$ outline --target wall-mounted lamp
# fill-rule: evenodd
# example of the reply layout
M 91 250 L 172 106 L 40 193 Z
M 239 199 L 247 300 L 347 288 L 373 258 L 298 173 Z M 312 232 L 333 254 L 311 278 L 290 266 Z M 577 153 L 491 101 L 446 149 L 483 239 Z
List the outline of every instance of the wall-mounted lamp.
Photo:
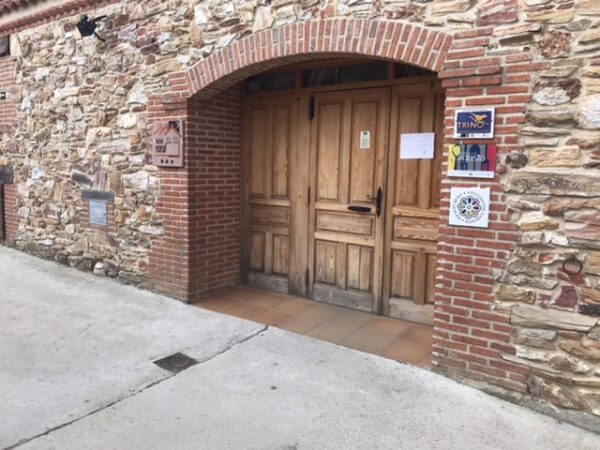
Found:
M 83 14 L 80 18 L 79 22 L 76 25 L 82 37 L 92 36 L 92 34 L 105 43 L 105 39 L 102 38 L 96 33 L 97 23 L 98 22 L 106 18 L 106 16 L 100 16 L 93 19 L 89 19 L 87 15 Z

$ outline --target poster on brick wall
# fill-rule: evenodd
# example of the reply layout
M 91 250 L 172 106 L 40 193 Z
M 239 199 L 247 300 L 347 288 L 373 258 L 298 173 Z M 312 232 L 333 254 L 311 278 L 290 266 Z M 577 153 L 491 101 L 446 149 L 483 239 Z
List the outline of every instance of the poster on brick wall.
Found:
M 152 128 L 152 161 L 156 166 L 165 167 L 183 167 L 183 122 L 180 120 L 171 120 L 169 121 L 154 121 Z
M 496 162 L 496 144 L 451 144 L 448 153 L 448 177 L 482 178 L 489 179 L 494 178 Z
M 495 109 L 491 108 L 464 109 L 460 109 L 455 111 L 454 132 L 454 138 L 459 139 L 490 139 L 494 137 L 494 131 Z
M 490 188 L 451 188 L 449 224 L 456 226 L 483 228 L 487 228 L 489 224 L 490 196 Z

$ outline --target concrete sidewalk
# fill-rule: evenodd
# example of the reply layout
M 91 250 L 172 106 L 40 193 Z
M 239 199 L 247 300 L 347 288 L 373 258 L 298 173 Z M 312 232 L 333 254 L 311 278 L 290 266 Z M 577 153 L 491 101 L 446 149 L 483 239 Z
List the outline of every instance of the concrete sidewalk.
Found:
M 43 449 L 351 449 L 355 448 L 424 449 L 532 449 L 600 449 L 599 436 L 497 399 L 424 370 L 306 337 L 188 306 L 172 300 L 65 268 L 0 247 L 0 448 Z M 180 351 L 201 362 L 177 375 L 155 366 L 152 361 Z

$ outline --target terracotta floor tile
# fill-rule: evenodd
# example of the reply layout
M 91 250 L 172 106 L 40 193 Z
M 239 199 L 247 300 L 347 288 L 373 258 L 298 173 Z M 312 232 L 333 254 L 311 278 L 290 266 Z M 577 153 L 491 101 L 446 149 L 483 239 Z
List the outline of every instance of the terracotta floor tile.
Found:
M 341 342 L 340 345 L 369 353 L 377 354 L 387 348 L 394 341 L 394 337 L 384 336 L 361 330 L 358 330 L 350 335 Z
M 378 318 L 361 328 L 362 330 L 367 331 L 385 336 L 397 337 L 408 330 L 412 325 L 410 323 L 398 320 L 385 318 Z
M 403 339 L 398 339 L 382 351 L 380 354 L 385 357 L 399 361 L 414 364 L 420 364 L 431 352 L 431 346 L 422 345 Z
M 194 304 L 194 306 L 218 312 L 225 312 L 230 309 L 238 305 L 238 302 L 223 298 L 217 297 L 212 297 L 204 299 Z
M 305 334 L 309 336 L 320 339 L 330 342 L 338 344 L 340 343 L 354 331 L 333 325 L 325 322 Z
M 279 311 L 267 309 L 251 317 L 251 320 L 262 324 L 272 326 L 276 325 L 285 319 L 291 317 L 290 315 Z
M 323 321 L 328 320 L 343 314 L 349 310 L 338 306 L 321 303 L 316 302 L 313 306 L 311 306 L 298 314 L 305 316 L 322 319 Z
M 271 309 L 275 309 L 282 312 L 289 313 L 298 313 L 302 311 L 307 309 L 315 304 L 315 302 L 310 300 L 299 298 L 289 297 L 276 304 L 271 307 Z
M 301 334 L 305 334 L 313 329 L 323 322 L 319 319 L 297 315 L 290 315 L 290 317 L 284 319 L 277 324 L 277 327 L 283 329 Z
M 270 308 L 286 299 L 282 296 L 268 295 L 260 295 L 255 297 L 250 298 L 243 303 L 246 303 L 265 308 Z
M 242 318 L 250 319 L 262 312 L 266 310 L 265 309 L 257 306 L 245 303 L 239 303 L 238 305 L 226 311 L 226 314 Z
M 338 344 L 343 346 L 413 364 L 418 364 L 426 368 L 431 368 L 432 328 L 425 326 L 323 303 L 279 293 L 263 291 L 253 288 L 239 287 L 202 300 L 196 306 L 252 320 L 256 322 L 280 328 Z
M 362 312 L 345 309 L 346 310 L 328 320 L 330 323 L 343 328 L 353 329 L 357 330 L 362 327 L 378 318 L 378 316 Z
M 410 341 L 423 346 L 427 346 L 431 348 L 433 345 L 433 331 L 432 327 L 425 326 L 412 324 L 410 326 L 401 336 L 402 339 Z
M 260 291 L 256 289 L 245 287 L 241 287 L 239 288 L 235 288 L 219 293 L 220 298 L 221 297 L 240 302 L 243 302 L 260 295 L 265 292 Z

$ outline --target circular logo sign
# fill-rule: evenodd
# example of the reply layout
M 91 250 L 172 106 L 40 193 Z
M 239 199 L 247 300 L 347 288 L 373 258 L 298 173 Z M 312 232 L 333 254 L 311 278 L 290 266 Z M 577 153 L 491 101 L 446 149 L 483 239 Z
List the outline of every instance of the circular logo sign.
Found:
M 452 205 L 453 213 L 458 220 L 466 224 L 471 224 L 477 222 L 483 218 L 486 211 L 486 203 L 482 196 L 479 193 L 471 191 L 466 191 L 457 195 L 454 199 Z

